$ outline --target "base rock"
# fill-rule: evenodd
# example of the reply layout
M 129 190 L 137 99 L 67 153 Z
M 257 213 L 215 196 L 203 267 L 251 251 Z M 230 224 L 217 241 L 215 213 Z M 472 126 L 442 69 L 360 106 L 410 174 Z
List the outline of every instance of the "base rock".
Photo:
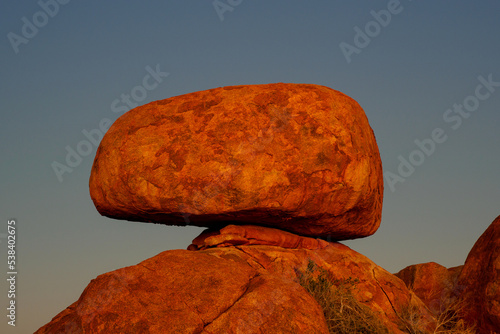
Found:
M 210 248 L 198 251 L 178 250 L 166 251 L 138 264 L 101 275 L 91 281 L 77 301 L 53 318 L 51 322 L 39 329 L 36 333 L 244 333 L 328 333 L 325 317 L 318 303 L 298 282 L 298 272 L 305 271 L 311 260 L 337 279 L 357 278 L 358 282 L 353 292 L 357 300 L 372 309 L 392 333 L 401 333 L 399 314 L 410 305 L 418 310 L 418 320 L 422 326 L 432 327 L 434 319 L 422 302 L 408 290 L 403 282 L 364 256 L 339 243 L 329 243 L 326 247 L 314 250 L 285 248 L 265 245 L 247 245 Z

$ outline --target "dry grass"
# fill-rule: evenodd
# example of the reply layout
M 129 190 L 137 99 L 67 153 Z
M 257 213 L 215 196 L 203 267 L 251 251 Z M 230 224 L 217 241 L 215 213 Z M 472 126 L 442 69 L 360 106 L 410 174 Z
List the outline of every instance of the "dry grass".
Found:
M 352 294 L 352 290 L 356 288 L 357 280 L 350 278 L 339 280 L 333 279 L 326 270 L 318 267 L 314 262 L 310 261 L 305 272 L 298 272 L 299 282 L 316 300 L 322 308 L 325 316 L 330 333 L 352 334 L 361 333 L 365 334 L 374 333 L 390 333 L 383 323 L 371 309 L 357 300 Z
M 417 306 L 413 305 L 410 300 L 410 303 L 402 309 L 401 313 L 398 315 L 401 320 L 400 325 L 399 323 L 399 328 L 406 333 L 413 334 L 430 334 L 428 331 L 421 329 L 425 326 L 423 326 L 421 317 L 420 310 Z
M 400 325 L 400 329 L 410 334 L 475 334 L 476 332 L 475 328 L 465 323 L 461 316 L 463 311 L 466 306 L 463 302 L 457 301 L 453 302 L 448 302 L 443 308 L 436 317 L 436 326 L 433 331 L 429 332 L 429 331 L 422 330 L 422 325 L 420 322 L 420 312 L 417 306 L 409 305 L 403 309 L 400 315 L 402 322 Z
M 432 334 L 450 334 L 454 333 L 459 334 L 472 334 L 476 333 L 475 328 L 465 323 L 461 316 L 466 307 L 465 303 L 459 300 L 448 304 L 440 313 L 437 318 L 437 325 L 435 330 Z
M 358 280 L 350 277 L 342 280 L 335 279 L 324 269 L 319 267 L 310 260 L 305 272 L 297 271 L 299 282 L 316 300 L 323 310 L 327 324 L 330 333 L 351 334 L 361 333 L 366 334 L 374 333 L 379 334 L 389 333 L 389 331 L 375 312 L 354 297 L 353 292 L 357 287 Z M 406 333 L 413 334 L 476 334 L 475 328 L 468 325 L 462 320 L 461 315 L 466 306 L 461 301 L 441 303 L 445 306 L 436 317 L 436 327 L 431 331 L 425 330 L 419 308 L 410 302 L 398 315 L 401 320 L 400 329 Z

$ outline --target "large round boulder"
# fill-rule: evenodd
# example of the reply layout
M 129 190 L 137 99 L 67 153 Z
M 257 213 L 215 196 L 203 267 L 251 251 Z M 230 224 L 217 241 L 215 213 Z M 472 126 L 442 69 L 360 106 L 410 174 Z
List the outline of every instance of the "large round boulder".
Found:
M 364 111 L 352 98 L 327 87 L 309 84 L 278 84 L 233 86 L 201 91 L 149 103 L 131 110 L 116 120 L 102 140 L 95 157 L 90 179 L 90 193 L 96 207 L 101 214 L 113 218 L 173 225 L 192 225 L 219 228 L 231 224 L 250 224 L 274 227 L 298 234 L 341 240 L 363 237 L 373 234 L 379 226 L 381 218 L 383 187 L 382 167 L 378 147 Z

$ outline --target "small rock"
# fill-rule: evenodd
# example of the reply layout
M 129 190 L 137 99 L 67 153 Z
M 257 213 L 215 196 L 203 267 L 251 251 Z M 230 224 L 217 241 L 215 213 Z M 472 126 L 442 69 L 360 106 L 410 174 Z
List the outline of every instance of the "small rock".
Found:
M 320 249 L 326 247 L 330 244 L 324 240 L 300 236 L 277 229 L 251 225 L 229 225 L 218 231 L 208 230 L 201 233 L 198 237 L 194 239 L 188 250 L 201 250 L 213 247 L 224 247 L 238 245 L 265 245 L 276 246 L 284 248 Z

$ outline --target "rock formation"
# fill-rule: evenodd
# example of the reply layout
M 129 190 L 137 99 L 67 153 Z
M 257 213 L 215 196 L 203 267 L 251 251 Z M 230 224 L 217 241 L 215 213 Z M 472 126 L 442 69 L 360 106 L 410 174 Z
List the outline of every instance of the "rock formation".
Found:
M 285 248 L 319 249 L 327 247 L 330 244 L 324 240 L 304 237 L 276 229 L 252 225 L 229 225 L 219 230 L 213 231 L 207 230 L 194 239 L 192 243 L 188 248 L 190 250 L 200 250 L 215 247 L 221 247 L 235 245 L 251 245 L 255 244 L 262 245 L 270 245 Z
M 457 278 L 463 266 L 447 268 L 434 262 L 429 262 L 406 267 L 395 275 L 404 281 L 408 288 L 412 290 L 429 308 L 433 313 L 437 315 L 451 303 L 454 296 L 453 292 L 456 285 Z
M 471 323 L 477 323 L 478 327 L 478 333 L 483 334 L 500 333 L 500 215 L 492 223 L 481 236 L 474 245 L 469 253 L 462 270 L 459 276 L 456 291 L 467 306 L 465 310 L 465 319 Z
M 381 219 L 383 184 L 381 160 L 373 132 L 361 107 L 351 98 L 327 87 L 308 84 L 278 84 L 224 87 L 188 94 L 150 103 L 131 110 L 117 120 L 103 138 L 97 151 L 90 179 L 90 193 L 96 207 L 101 214 L 113 218 L 173 225 L 194 225 L 218 229 L 229 224 L 270 226 L 302 235 L 342 240 L 369 236 L 377 230 Z
M 298 275 L 312 262 L 332 275 L 337 282 L 351 278 L 357 278 L 353 292 L 356 299 L 371 309 L 382 321 L 391 333 L 403 333 L 405 326 L 399 317 L 410 304 L 415 310 L 422 328 L 432 328 L 434 320 L 422 302 L 408 290 L 403 282 L 362 255 L 339 243 L 329 243 L 326 247 L 314 250 L 287 248 L 265 245 L 246 245 L 209 248 L 197 251 L 179 250 L 166 251 L 136 265 L 104 274 L 91 281 L 78 300 L 55 317 L 50 323 L 39 329 L 37 333 L 297 333 L 328 333 L 325 317 L 317 302 L 299 283 Z M 271 232 L 279 238 L 279 229 Z
M 150 103 L 132 110 L 118 119 L 104 137 L 97 151 L 90 179 L 90 194 L 100 214 L 114 218 L 175 225 L 189 224 L 207 227 L 185 250 L 166 251 L 135 265 L 104 274 L 91 281 L 78 300 L 35 333 L 320 333 L 339 332 L 331 326 L 340 323 L 343 332 L 384 333 L 472 333 L 465 324 L 476 323 L 479 334 L 499 333 L 500 321 L 500 216 L 495 220 L 473 247 L 464 266 L 448 269 L 433 262 L 410 266 L 393 275 L 364 256 L 333 240 L 365 237 L 376 232 L 381 220 L 383 183 L 381 162 L 375 138 L 363 111 L 355 101 L 341 93 L 320 85 L 280 84 L 226 87 L 188 94 Z M 447 307 L 457 301 L 465 306 L 458 311 Z
M 427 263 L 409 266 L 395 274 L 404 281 L 409 289 L 413 291 L 429 308 L 438 317 L 440 312 L 452 312 L 456 317 L 455 321 L 459 322 L 463 320 L 466 326 L 475 329 L 473 333 L 484 334 L 500 334 L 500 329 L 500 215 L 491 224 L 474 245 L 469 253 L 464 265 L 447 269 L 437 263 Z

